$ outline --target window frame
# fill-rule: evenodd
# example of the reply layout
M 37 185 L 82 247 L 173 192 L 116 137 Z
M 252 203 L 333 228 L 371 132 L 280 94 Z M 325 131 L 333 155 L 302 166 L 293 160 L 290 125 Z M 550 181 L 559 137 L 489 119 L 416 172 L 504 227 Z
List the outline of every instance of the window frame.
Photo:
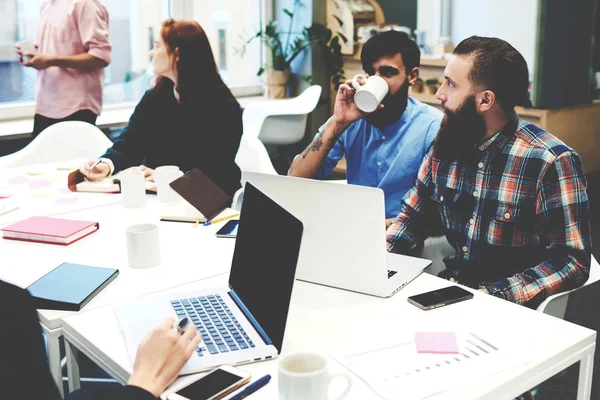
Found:
M 26 119 L 33 119 L 35 112 L 35 102 L 19 102 L 21 103 L 0 104 L 0 122 L 6 121 Z M 177 19 L 189 19 L 193 18 L 194 2 L 189 0 L 170 0 L 169 5 L 170 17 Z M 240 97 L 256 96 L 262 95 L 263 91 L 262 85 L 249 85 L 247 86 L 234 86 L 230 88 L 235 97 Z M 259 0 L 261 22 L 271 20 L 273 15 L 273 6 L 271 0 Z M 111 111 L 134 107 L 138 103 L 137 102 L 126 102 L 107 105 L 103 105 L 102 112 L 107 111 Z M 259 57 L 262 61 L 266 50 L 261 45 Z

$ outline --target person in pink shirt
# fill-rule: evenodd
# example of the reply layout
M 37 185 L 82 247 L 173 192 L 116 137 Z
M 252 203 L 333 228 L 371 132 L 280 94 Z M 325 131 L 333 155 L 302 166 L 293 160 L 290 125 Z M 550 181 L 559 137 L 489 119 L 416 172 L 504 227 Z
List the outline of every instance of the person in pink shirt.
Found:
M 106 8 L 99 0 L 45 0 L 41 6 L 38 37 L 36 43 L 36 52 L 25 53 L 16 45 L 21 65 L 37 69 L 37 96 L 33 135 L 34 137 L 49 126 L 62 121 L 83 121 L 94 124 L 101 111 L 104 74 L 103 68 L 110 64 L 112 46 L 108 37 L 109 16 Z

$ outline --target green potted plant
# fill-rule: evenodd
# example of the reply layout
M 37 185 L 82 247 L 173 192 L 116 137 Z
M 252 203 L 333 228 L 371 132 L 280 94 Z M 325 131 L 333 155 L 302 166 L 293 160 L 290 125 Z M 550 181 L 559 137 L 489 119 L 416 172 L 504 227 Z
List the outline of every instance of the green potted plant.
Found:
M 289 25 L 287 30 L 281 30 L 278 21 L 272 21 L 268 23 L 253 36 L 241 45 L 239 52 L 243 56 L 247 45 L 257 39 L 268 48 L 268 56 L 256 75 L 260 76 L 266 73 L 265 81 L 266 85 L 265 97 L 278 98 L 285 97 L 286 87 L 289 79 L 291 62 L 307 49 L 314 45 L 320 46 L 322 50 L 323 63 L 328 75 L 332 77 L 332 82 L 336 90 L 344 76 L 343 61 L 339 36 L 333 36 L 332 31 L 322 24 L 314 24 L 309 27 L 304 27 L 300 33 L 293 32 L 294 17 L 301 2 L 296 0 L 292 11 L 286 9 L 282 10 L 289 18 Z M 312 84 L 312 76 L 302 77 Z

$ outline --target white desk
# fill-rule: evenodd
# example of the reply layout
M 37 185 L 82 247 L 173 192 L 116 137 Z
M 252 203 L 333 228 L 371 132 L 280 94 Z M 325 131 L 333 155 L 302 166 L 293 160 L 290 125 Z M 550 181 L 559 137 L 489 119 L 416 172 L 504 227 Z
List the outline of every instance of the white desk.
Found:
M 578 399 L 590 399 L 596 332 L 477 292 L 473 300 L 426 312 L 418 309 L 407 302 L 405 297 L 421 292 L 447 286 L 449 282 L 427 274 L 423 274 L 393 297 L 387 300 L 317 285 L 296 281 L 283 348 L 283 355 L 298 351 L 315 351 L 327 354 L 340 351 L 352 351 L 356 345 L 366 338 L 373 340 L 392 340 L 397 334 L 428 330 L 493 331 L 510 339 L 515 345 L 526 346 L 527 352 L 519 355 L 516 361 L 529 363 L 468 384 L 435 397 L 437 399 L 511 399 L 528 390 L 576 362 L 581 361 Z M 68 343 L 70 360 L 68 364 L 71 387 L 78 387 L 77 351 L 81 351 L 121 383 L 126 383 L 132 371 L 131 363 L 128 359 L 113 307 L 108 306 L 65 318 L 63 322 L 64 337 Z M 277 398 L 278 381 L 277 376 L 278 359 L 240 367 L 252 373 L 253 381 L 268 373 L 273 377 L 272 382 L 252 396 L 253 400 Z M 365 399 L 379 398 L 362 380 L 351 374 L 353 386 L 347 399 Z M 226 282 L 227 276 L 222 275 L 179 288 L 173 292 L 197 287 L 210 286 Z M 331 368 L 335 373 L 344 370 L 342 366 L 332 360 Z M 535 341 L 527 340 L 533 336 Z
M 24 288 L 57 266 L 64 262 L 119 269 L 120 275 L 98 295 L 85 306 L 82 312 L 128 299 L 223 273 L 229 271 L 234 244 L 233 240 L 216 238 L 215 233 L 224 223 L 193 228 L 194 224 L 173 222 L 160 222 L 160 204 L 155 196 L 150 196 L 145 209 L 125 209 L 119 204 L 78 211 L 61 215 L 62 218 L 98 221 L 101 229 L 91 235 L 68 246 L 62 246 L 6 240 L 0 240 L 0 278 Z M 126 226 L 141 222 L 158 224 L 160 229 L 161 265 L 150 269 L 133 269 L 128 267 L 125 234 Z M 77 313 L 52 310 L 38 310 L 41 326 L 47 337 L 50 367 L 55 380 L 62 390 L 62 379 L 59 353 L 58 340 L 62 335 L 62 318 Z

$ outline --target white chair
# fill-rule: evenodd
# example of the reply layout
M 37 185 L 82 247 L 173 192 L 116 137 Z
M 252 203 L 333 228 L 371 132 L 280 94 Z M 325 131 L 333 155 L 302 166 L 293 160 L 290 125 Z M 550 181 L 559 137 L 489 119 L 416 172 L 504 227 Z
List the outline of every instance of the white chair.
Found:
M 305 90 L 302 94 L 294 98 L 288 99 L 256 101 L 250 104 L 244 108 L 243 116 L 243 121 L 244 135 L 258 137 L 263 143 L 273 145 L 288 145 L 301 141 L 305 133 L 307 117 L 316 107 L 322 92 L 321 86 L 313 85 Z
M 12 154 L 0 158 L 0 168 L 7 168 L 26 167 L 31 165 L 79 159 L 93 159 L 103 154 L 113 144 L 103 132 L 95 126 L 85 122 L 75 121 L 68 121 L 55 124 L 45 129 L 30 143 L 24 148 Z
M 235 158 L 235 161 L 241 171 L 246 171 L 263 173 L 268 174 L 277 174 L 277 173 L 271 161 L 268 153 L 263 143 L 255 136 L 247 135 L 244 133 L 241 139 L 239 148 Z M 239 188 L 234 195 L 231 208 L 238 210 L 240 210 L 243 199 L 243 188 Z
M 569 296 L 569 294 L 584 287 L 588 286 L 600 280 L 600 266 L 592 254 L 589 276 L 588 279 L 581 287 L 552 295 L 547 298 L 537 307 L 537 311 L 562 319 L 564 318 Z M 430 237 L 425 241 L 423 251 L 419 257 L 432 260 L 432 265 L 424 271 L 435 275 L 445 268 L 443 258 L 455 252 L 444 236 L 439 237 Z

